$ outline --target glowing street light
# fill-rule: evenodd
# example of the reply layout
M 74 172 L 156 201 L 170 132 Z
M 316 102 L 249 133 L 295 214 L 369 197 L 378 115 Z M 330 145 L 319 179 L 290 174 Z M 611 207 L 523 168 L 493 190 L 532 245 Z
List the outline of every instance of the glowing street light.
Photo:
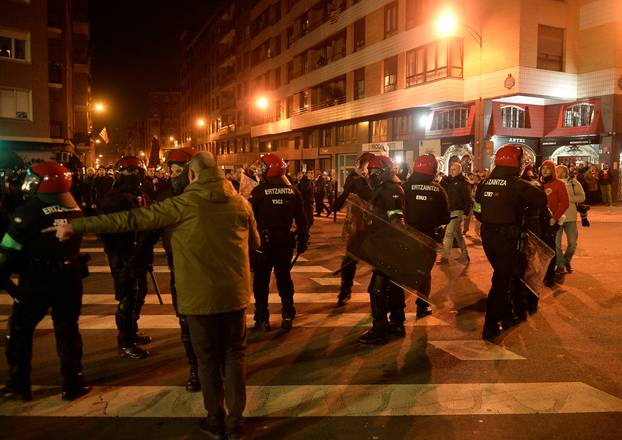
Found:
M 267 109 L 269 104 L 268 99 L 264 96 L 259 96 L 256 101 L 256 105 L 259 110 L 265 110 Z
M 197 126 L 202 127 L 203 127 L 207 124 L 206 123 L 205 119 L 201 118 L 198 118 L 196 122 Z
M 170 136 L 169 139 L 171 142 L 175 140 L 173 136 Z
M 450 10 L 445 10 L 437 17 L 436 22 L 436 28 L 438 33 L 443 36 L 448 36 L 453 34 L 456 30 L 458 21 L 456 15 Z
M 98 144 L 101 143 L 101 140 L 97 139 L 95 142 Z
M 99 154 L 98 158 L 99 156 L 99 158 L 103 158 L 103 154 Z
M 105 111 L 106 109 L 105 105 L 103 103 L 99 102 L 94 105 L 94 110 L 99 113 L 101 113 Z

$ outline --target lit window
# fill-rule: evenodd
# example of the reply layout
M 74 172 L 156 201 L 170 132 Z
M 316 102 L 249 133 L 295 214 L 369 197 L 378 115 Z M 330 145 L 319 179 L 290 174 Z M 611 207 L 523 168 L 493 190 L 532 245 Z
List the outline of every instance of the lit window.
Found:
M 507 128 L 525 128 L 525 109 L 515 106 L 505 106 L 501 108 L 502 120 L 502 127 Z
M 466 128 L 467 124 L 469 110 L 466 108 L 455 108 L 457 109 L 439 110 L 434 112 L 433 121 L 432 120 L 431 130 L 442 130 L 462 128 Z
M 365 68 L 360 68 L 362 69 L 357 69 L 354 73 L 354 99 L 356 100 L 364 98 L 365 94 Z
M 397 89 L 397 56 L 384 60 L 384 93 L 394 91 Z
M 397 1 L 385 6 L 384 12 L 385 24 L 385 38 L 393 34 L 397 31 L 398 11 L 398 6 Z
M 0 88 L 0 118 L 20 119 L 27 120 L 31 119 L 31 90 L 20 90 L 16 89 Z
M 574 127 L 587 126 L 591 125 L 594 111 L 594 106 L 591 104 L 576 104 L 566 108 L 564 111 L 564 127 Z
M 416 48 L 406 53 L 406 87 L 408 87 L 432 81 L 449 77 L 454 78 L 462 78 L 463 66 L 463 44 L 462 39 L 450 39 L 436 42 Z

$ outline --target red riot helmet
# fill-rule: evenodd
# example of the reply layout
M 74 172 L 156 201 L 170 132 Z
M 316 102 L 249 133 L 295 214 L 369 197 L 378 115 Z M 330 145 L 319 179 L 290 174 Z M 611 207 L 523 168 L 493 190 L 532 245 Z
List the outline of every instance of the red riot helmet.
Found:
M 356 160 L 354 164 L 356 169 L 360 169 L 364 167 L 364 165 L 369 163 L 371 159 L 375 157 L 374 153 L 368 152 L 363 152 Z
M 370 160 L 368 164 L 369 176 L 374 180 L 379 180 L 378 184 L 386 182 L 390 180 L 395 176 L 395 172 L 394 165 L 392 161 L 388 156 L 380 155 L 375 155 Z
M 426 175 L 433 177 L 437 174 L 438 162 L 433 154 L 428 153 L 417 157 L 414 163 L 413 168 L 413 172 Z
M 35 194 L 66 193 L 70 190 L 72 183 L 72 175 L 70 171 L 61 164 L 51 161 L 37 163 L 33 165 L 28 169 L 27 174 L 22 185 L 22 191 L 30 195 Z
M 264 155 L 255 163 L 255 167 L 260 175 L 266 177 L 277 177 L 284 176 L 287 169 L 287 165 L 284 160 L 275 154 L 269 153 Z
M 117 173 L 120 173 L 124 171 L 142 170 L 143 172 L 147 169 L 143 161 L 137 157 L 133 156 L 125 156 L 118 160 L 114 168 Z
M 196 149 L 189 147 L 185 147 L 178 149 L 174 149 L 170 151 L 166 159 L 167 164 L 177 163 L 182 165 L 187 164 L 196 153 Z
M 495 166 L 503 166 L 515 168 L 520 168 L 522 163 L 523 149 L 519 146 L 515 144 L 509 144 L 504 146 L 497 151 L 495 155 Z

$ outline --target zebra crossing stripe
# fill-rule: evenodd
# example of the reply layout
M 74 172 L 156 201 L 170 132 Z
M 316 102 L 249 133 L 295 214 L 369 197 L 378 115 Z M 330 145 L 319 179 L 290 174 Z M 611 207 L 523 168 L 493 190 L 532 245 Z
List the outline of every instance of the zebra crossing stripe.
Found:
M 605 392 L 581 382 L 542 382 L 535 383 L 398 384 L 348 385 L 295 385 L 247 386 L 247 404 L 245 413 L 246 417 L 332 417 L 425 416 L 555 414 L 622 412 L 622 400 Z M 205 416 L 201 394 L 186 392 L 182 386 L 117 386 L 95 387 L 89 395 L 72 402 L 63 402 L 57 394 L 51 394 L 52 389 L 60 392 L 60 388 L 35 386 L 33 390 L 35 399 L 31 402 L 0 401 L 0 416 L 39 417 L 55 417 L 196 418 Z M 47 396 L 39 398 L 38 393 Z
M 308 303 L 313 304 L 330 303 L 328 304 L 336 303 L 337 299 L 337 292 L 333 293 L 296 293 L 293 298 L 297 304 L 303 304 Z M 115 305 L 119 303 L 114 297 L 114 293 L 108 294 L 91 294 L 83 295 L 82 302 L 83 305 Z M 357 303 L 369 303 L 369 293 L 352 293 L 350 302 Z M 158 305 L 159 302 L 156 296 L 150 292 L 145 299 L 145 304 Z M 13 305 L 13 300 L 9 295 L 0 295 L 0 305 Z M 269 304 L 281 304 L 280 296 L 276 293 L 269 294 Z M 161 294 L 164 304 L 172 304 L 172 298 L 170 294 Z M 251 302 L 255 301 L 251 296 Z
M 80 250 L 81 252 L 90 253 L 104 253 L 104 248 L 102 247 L 89 247 L 85 248 L 81 248 Z M 153 249 L 154 253 L 165 253 L 165 252 L 164 248 L 157 247 Z M 299 256 L 297 262 L 308 262 L 309 260 L 303 256 Z
M 328 314 L 324 313 L 312 314 L 301 314 L 297 315 L 294 321 L 294 327 L 367 327 L 371 325 L 372 321 L 369 313 L 344 313 Z M 141 329 L 179 329 L 179 319 L 173 314 L 164 315 L 141 315 L 138 323 Z M 115 315 L 80 315 L 79 324 L 81 330 L 116 330 Z M 426 327 L 447 325 L 445 322 L 433 316 L 428 316 L 422 319 L 416 319 L 416 313 L 406 313 L 405 327 L 422 326 Z M 53 329 L 53 323 L 50 316 L 46 316 L 36 328 L 40 330 Z M 254 325 L 253 314 L 246 314 L 247 326 Z M 276 329 L 280 325 L 280 318 L 273 316 L 273 325 Z M 0 324 L 8 321 L 8 315 L 0 315 Z

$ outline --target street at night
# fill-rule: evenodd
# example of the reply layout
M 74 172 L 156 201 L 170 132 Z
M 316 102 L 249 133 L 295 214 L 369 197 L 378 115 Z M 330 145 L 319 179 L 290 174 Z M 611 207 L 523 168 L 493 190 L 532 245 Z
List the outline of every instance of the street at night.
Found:
M 271 288 L 272 331 L 268 333 L 249 329 L 247 417 L 253 439 L 411 439 L 483 438 L 490 439 L 619 439 L 622 414 L 622 390 L 620 344 L 621 285 L 616 260 L 619 249 L 615 237 L 622 233 L 622 209 L 592 209 L 592 227 L 582 229 L 574 271 L 555 289 L 544 288 L 539 312 L 507 333 L 498 345 L 481 341 L 480 333 L 491 271 L 473 230 L 467 239 L 472 258 L 468 268 L 454 261 L 433 270 L 433 314 L 421 320 L 414 319 L 414 298 L 408 299 L 407 336 L 380 347 L 363 346 L 356 341 L 370 323 L 367 287 L 371 270 L 365 265 L 358 271 L 352 301 L 343 308 L 335 308 L 337 288 L 332 272 L 338 268 L 344 248 L 339 239 L 343 216 L 335 223 L 324 218 L 315 221 L 309 250 L 293 271 L 298 315 L 289 334 L 280 329 L 280 308 L 274 284 Z M 81 246 L 92 254 L 91 275 L 87 277 L 80 324 L 85 346 L 84 372 L 95 391 L 71 404 L 59 399 L 58 360 L 48 318 L 35 334 L 32 382 L 35 386 L 33 403 L 0 403 L 2 433 L 9 438 L 128 438 L 179 439 L 202 438 L 196 422 L 204 415 L 200 393 L 187 393 L 183 387 L 189 371 L 179 336 L 178 324 L 171 307 L 167 273 L 155 274 L 167 305 L 158 305 L 152 286 L 138 326 L 153 338 L 148 359 L 132 361 L 117 358 L 112 281 L 103 254 L 95 250 L 101 245 L 87 237 Z M 9 297 L 1 296 L 3 321 L 10 312 Z M 156 253 L 155 269 L 166 267 L 162 253 Z M 3 363 L 0 378 L 8 372 Z

